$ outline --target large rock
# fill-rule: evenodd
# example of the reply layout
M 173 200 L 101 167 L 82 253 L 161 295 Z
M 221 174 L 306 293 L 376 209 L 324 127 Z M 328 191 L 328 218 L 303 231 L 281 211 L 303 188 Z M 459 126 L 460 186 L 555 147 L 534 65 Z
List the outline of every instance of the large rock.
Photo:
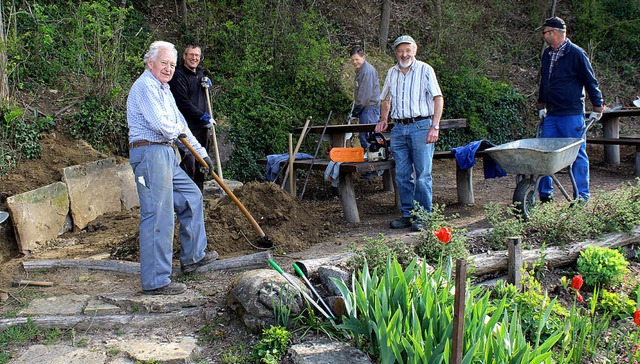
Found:
M 274 305 L 290 309 L 289 317 L 296 317 L 308 306 L 297 290 L 286 281 L 280 274 L 273 270 L 259 269 L 240 273 L 233 279 L 227 299 L 227 303 L 240 317 L 249 329 L 258 332 L 264 327 L 270 325 L 275 325 L 274 310 Z M 294 281 L 310 295 L 303 283 L 295 277 L 288 274 L 286 275 Z
M 41 244 L 57 237 L 70 229 L 69 208 L 69 194 L 66 184 L 59 181 L 50 185 L 7 198 L 7 203 L 13 223 L 19 250 L 25 255 L 34 250 Z
M 92 221 L 99 216 L 109 212 L 121 211 L 121 193 L 120 182 L 115 158 L 109 158 L 86 164 L 64 168 L 63 171 L 63 176 L 68 188 L 71 211 L 73 221 L 74 231 L 78 231 L 84 229 L 88 223 Z
M 139 206 L 139 198 L 137 193 L 137 189 L 135 181 L 135 176 L 131 167 L 129 164 L 119 164 L 117 167 L 119 182 L 120 182 L 121 196 L 121 201 L 122 209 L 129 211 L 134 208 Z

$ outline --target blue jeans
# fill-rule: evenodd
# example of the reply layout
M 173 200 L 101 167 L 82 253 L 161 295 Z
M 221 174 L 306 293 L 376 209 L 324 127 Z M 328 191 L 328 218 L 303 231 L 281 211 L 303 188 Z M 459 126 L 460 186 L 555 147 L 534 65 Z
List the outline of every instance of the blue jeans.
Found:
M 174 226 L 174 210 L 180 223 L 179 233 L 181 245 L 180 258 L 181 265 L 193 264 L 204 258 L 207 241 L 204 225 L 203 199 L 200 190 L 183 169 L 179 167 L 177 158 L 173 148 L 163 145 L 150 145 L 130 149 L 130 163 L 134 173 L 140 204 L 140 265 L 142 290 L 150 290 L 163 287 L 171 282 Z
M 362 110 L 357 116 L 360 124 L 377 124 L 380 118 L 380 106 L 365 106 Z M 363 133 L 359 133 L 359 138 L 361 146 L 365 149 L 365 153 L 370 145 L 367 139 L 373 132 L 365 132 Z
M 400 196 L 402 217 L 411 217 L 414 209 L 414 201 L 428 212 L 432 212 L 432 160 L 435 147 L 433 143 L 429 144 L 426 143 L 428 131 L 431 125 L 431 119 L 426 119 L 409 124 L 396 124 L 391 131 L 391 148 L 395 163 L 395 180 Z
M 546 116 L 542 124 L 541 134 L 541 138 L 582 138 L 584 123 L 584 117 L 581 113 L 580 115 L 560 116 Z M 586 150 L 586 144 L 584 141 L 580 148 L 576 159 L 573 164 L 572 169 L 577 188 L 574 192 L 574 198 L 581 198 L 588 202 L 590 197 L 589 182 L 589 162 Z M 551 177 L 542 177 L 539 186 L 539 193 L 541 198 L 549 198 L 553 197 L 553 185 Z

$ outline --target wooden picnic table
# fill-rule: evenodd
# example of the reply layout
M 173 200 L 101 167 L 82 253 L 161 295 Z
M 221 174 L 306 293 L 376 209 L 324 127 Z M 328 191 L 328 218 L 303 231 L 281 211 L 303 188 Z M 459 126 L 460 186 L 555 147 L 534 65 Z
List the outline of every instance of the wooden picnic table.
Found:
M 603 126 L 603 140 L 612 139 L 620 139 L 620 118 L 635 116 L 640 116 L 640 108 L 636 107 L 629 107 L 616 110 L 605 110 L 600 121 Z M 601 143 L 599 144 L 604 144 L 604 159 L 605 163 L 615 166 L 620 165 L 620 144 L 627 144 L 625 143 L 615 144 Z M 590 142 L 589 138 L 586 142 Z

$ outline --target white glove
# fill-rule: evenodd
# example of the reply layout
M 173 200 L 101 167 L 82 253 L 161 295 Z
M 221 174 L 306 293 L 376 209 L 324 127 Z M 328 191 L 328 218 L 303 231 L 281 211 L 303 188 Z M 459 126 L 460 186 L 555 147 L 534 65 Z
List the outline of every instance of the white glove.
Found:
M 602 112 L 597 112 L 593 111 L 595 112 L 591 112 L 589 116 L 589 119 L 595 119 L 593 120 L 598 121 L 600 120 L 602 116 Z
M 211 118 L 209 121 L 209 123 L 205 125 L 206 128 L 211 129 L 218 124 L 216 123 L 215 119 Z
M 545 118 L 547 113 L 546 108 L 542 109 L 541 108 L 538 112 L 540 120 L 541 119 Z

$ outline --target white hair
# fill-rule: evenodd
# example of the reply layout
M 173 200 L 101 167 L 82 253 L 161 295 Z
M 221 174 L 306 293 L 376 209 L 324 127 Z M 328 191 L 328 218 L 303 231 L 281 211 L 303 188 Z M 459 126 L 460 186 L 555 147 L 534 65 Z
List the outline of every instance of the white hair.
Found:
M 144 56 L 144 60 L 146 64 L 149 59 L 156 60 L 158 54 L 161 49 L 167 49 L 171 51 L 174 55 L 175 59 L 177 59 L 178 53 L 174 45 L 171 43 L 164 41 L 154 41 L 150 46 L 148 52 Z

